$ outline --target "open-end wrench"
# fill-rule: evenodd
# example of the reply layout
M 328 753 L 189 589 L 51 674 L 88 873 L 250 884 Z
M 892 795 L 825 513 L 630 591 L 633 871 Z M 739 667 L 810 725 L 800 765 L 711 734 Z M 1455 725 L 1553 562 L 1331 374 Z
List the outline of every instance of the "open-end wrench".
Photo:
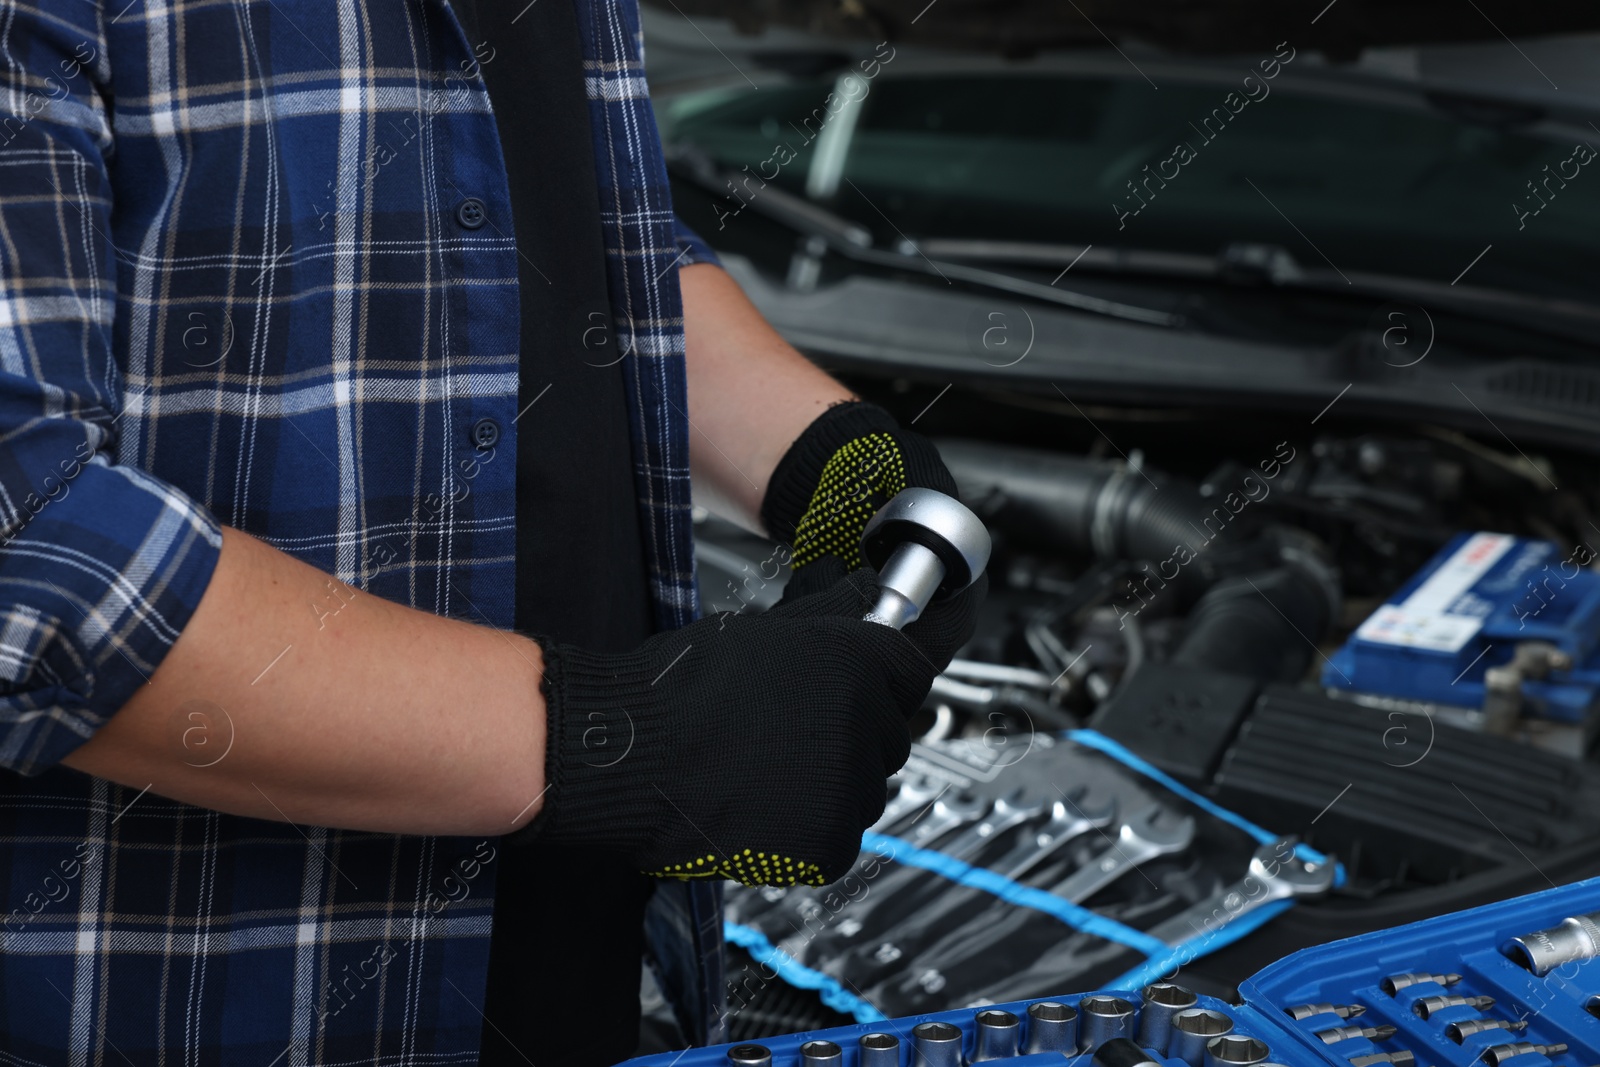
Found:
M 914 819 L 901 834 L 902 839 L 920 848 L 928 847 L 949 832 L 983 817 L 991 807 L 990 802 L 984 798 L 956 795 L 946 792 L 929 807 L 924 814 Z
M 999 798 L 985 817 L 948 841 L 939 851 L 962 861 L 972 860 L 981 853 L 986 845 L 1008 831 L 1042 814 L 1045 806 L 1043 801 L 1028 803 L 1020 790 L 1007 797 Z
M 949 919 L 962 911 L 982 908 L 993 899 L 986 891 L 970 887 L 947 887 L 937 899 L 922 903 L 915 916 L 915 928 L 907 929 L 904 923 L 897 929 L 873 917 L 873 931 L 852 959 L 851 972 L 864 982 L 878 981 L 901 960 L 913 957 L 957 925 Z M 1013 848 L 988 868 L 1013 879 L 1037 868 L 1073 839 L 1111 824 L 1117 806 L 1112 799 L 1099 806 L 1066 798 L 1052 803 L 1050 819 L 1032 833 L 1024 833 Z M 847 920 L 839 926 L 843 937 L 854 941 L 862 931 L 862 922 Z
M 1322 895 L 1332 888 L 1336 872 L 1334 862 L 1326 859 L 1316 864 L 1293 855 L 1294 840 L 1287 838 L 1259 846 L 1253 855 L 1247 872 L 1241 879 L 1158 924 L 1146 932 L 1169 945 L 1177 945 L 1194 938 L 1203 937 L 1235 919 L 1270 903 L 1295 897 Z
M 903 821 L 919 816 L 951 787 L 947 784 L 919 776 L 900 780 L 896 794 L 888 799 L 883 813 L 870 830 L 881 833 L 891 832 Z M 739 921 L 748 923 L 788 901 L 799 904 L 816 894 L 811 886 L 768 886 L 759 888 L 757 895 L 741 894 L 733 906 Z M 852 870 L 859 880 L 861 864 L 860 860 Z M 875 856 L 870 861 L 870 866 L 875 869 L 878 862 Z
M 1099 807 L 1086 806 L 1075 800 L 1060 800 L 1053 802 L 1050 819 L 1033 833 L 1024 835 L 1010 851 L 988 866 L 1006 878 L 1019 879 L 1051 858 L 1067 843 L 1091 830 L 1102 829 L 1111 824 L 1116 812 L 1116 802 L 1112 798 Z
M 874 832 L 886 832 L 897 823 L 935 801 L 950 786 L 937 783 L 931 779 L 921 777 L 901 781 L 895 795 L 887 801 L 883 814 L 871 828 Z
M 1074 903 L 1081 903 L 1147 861 L 1184 850 L 1193 840 L 1196 826 L 1193 817 L 1184 815 L 1169 827 L 1162 825 L 1165 811 L 1160 805 L 1154 805 L 1133 815 L 1119 827 L 1117 838 L 1100 857 L 1054 886 L 1051 892 Z
M 870 936 L 886 931 L 913 914 L 920 914 L 924 905 L 937 905 L 942 897 L 949 895 L 952 887 L 918 867 L 901 867 L 884 872 L 868 885 L 866 898 L 871 900 L 871 915 L 865 919 L 845 920 L 823 935 L 818 947 L 819 953 L 840 951 L 863 935 Z M 997 800 L 983 818 L 951 837 L 938 848 L 941 853 L 964 862 L 975 860 L 987 845 L 1001 835 L 1039 816 L 1046 806 L 1042 800 L 1030 803 L 1023 799 L 1021 790 Z

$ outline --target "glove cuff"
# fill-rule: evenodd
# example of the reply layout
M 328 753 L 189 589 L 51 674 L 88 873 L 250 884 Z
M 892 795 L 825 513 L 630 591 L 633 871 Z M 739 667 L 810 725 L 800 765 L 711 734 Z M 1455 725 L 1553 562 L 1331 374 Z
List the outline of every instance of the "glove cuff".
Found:
M 761 518 L 770 537 L 782 542 L 793 543 L 799 523 L 816 493 L 824 467 L 841 447 L 853 440 L 877 432 L 894 433 L 900 428 L 891 413 L 876 405 L 860 400 L 833 405 L 816 418 L 791 445 L 774 470 L 761 504 Z
M 545 667 L 541 685 L 547 716 L 544 804 L 538 816 L 509 839 L 515 844 L 530 840 L 571 843 L 636 855 L 648 843 L 661 806 L 655 783 L 662 778 L 664 713 L 653 698 L 651 663 L 645 651 L 600 655 L 535 636 L 543 651 Z

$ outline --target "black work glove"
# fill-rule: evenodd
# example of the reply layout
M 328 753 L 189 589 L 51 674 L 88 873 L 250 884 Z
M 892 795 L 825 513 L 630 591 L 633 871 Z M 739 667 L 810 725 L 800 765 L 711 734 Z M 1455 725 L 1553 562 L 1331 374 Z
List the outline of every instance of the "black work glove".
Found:
M 918 709 L 937 672 L 904 634 L 860 619 L 878 592 L 869 570 L 846 576 L 836 562 L 829 588 L 757 615 L 724 614 L 654 637 L 630 653 L 597 654 L 543 640 L 548 718 L 545 807 L 532 825 L 513 836 L 610 848 L 630 856 L 646 873 L 661 877 L 727 877 L 750 885 L 826 884 L 844 875 L 858 855 L 862 834 L 884 811 L 886 780 L 910 755 L 906 718 Z
M 862 531 L 873 515 L 898 493 L 907 488 L 930 488 L 958 498 L 956 483 L 931 442 L 924 436 L 901 427 L 887 411 L 867 402 L 848 402 L 830 407 L 806 428 L 777 465 L 763 499 L 760 515 L 771 537 L 791 544 L 794 574 L 785 595 L 810 593 L 830 580 L 831 572 L 816 573 L 819 561 L 834 555 L 849 569 L 863 566 L 860 547 Z M 978 608 L 989 586 L 986 573 L 954 598 L 937 599 L 904 631 L 940 671 L 975 632 Z

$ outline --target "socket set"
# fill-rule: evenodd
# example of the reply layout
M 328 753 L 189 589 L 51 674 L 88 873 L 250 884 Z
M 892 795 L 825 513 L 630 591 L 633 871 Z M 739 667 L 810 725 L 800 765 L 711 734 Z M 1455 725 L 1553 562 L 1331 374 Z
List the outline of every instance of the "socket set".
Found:
M 1594 879 L 1300 951 L 1264 968 L 1239 986 L 1240 1004 L 1197 995 L 1176 981 L 1156 981 L 1137 990 L 1112 990 L 978 1006 L 637 1058 L 629 1067 L 956 1067 L 1005 1058 L 1019 1067 L 1400 1067 L 1587 1067 L 1600 1061 L 1600 879 Z

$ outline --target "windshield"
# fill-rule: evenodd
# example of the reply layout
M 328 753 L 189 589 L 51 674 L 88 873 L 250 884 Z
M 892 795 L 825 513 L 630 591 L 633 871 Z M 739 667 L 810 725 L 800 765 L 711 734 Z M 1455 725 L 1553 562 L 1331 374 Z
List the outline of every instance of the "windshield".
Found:
M 1304 267 L 1408 276 L 1594 302 L 1600 271 L 1600 169 L 1588 141 L 1555 139 L 1465 119 L 1416 97 L 1413 108 L 1307 94 L 1260 75 L 1230 83 L 1187 83 L 1164 76 L 1158 89 L 1131 72 L 1129 77 L 997 73 L 882 76 L 871 82 L 823 79 L 751 91 L 710 91 L 679 97 L 663 110 L 664 136 L 698 147 L 757 190 L 766 178 L 870 229 L 879 244 L 892 246 L 902 238 L 961 238 L 1147 249 L 1214 255 L 1235 241 L 1279 245 Z M 1485 108 L 1485 119 L 1503 127 L 1516 109 Z

